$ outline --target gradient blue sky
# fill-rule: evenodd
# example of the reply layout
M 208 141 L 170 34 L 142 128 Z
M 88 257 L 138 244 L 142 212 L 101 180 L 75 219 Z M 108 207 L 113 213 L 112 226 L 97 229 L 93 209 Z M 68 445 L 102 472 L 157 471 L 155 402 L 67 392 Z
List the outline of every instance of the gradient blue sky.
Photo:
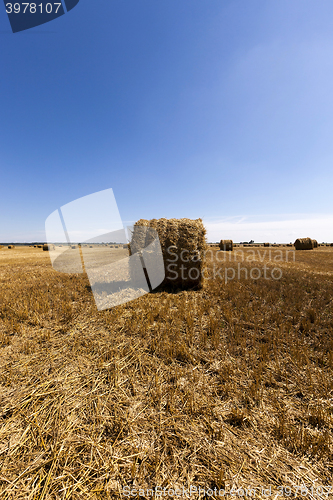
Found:
M 0 4 L 0 214 L 0 241 L 45 240 L 44 223 L 49 214 L 62 205 L 94 192 L 112 187 L 123 221 L 132 221 L 142 218 L 177 217 L 204 218 L 210 241 L 231 237 L 236 241 L 249 240 L 288 241 L 308 235 L 321 241 L 333 241 L 332 189 L 333 175 L 333 7 L 332 1 L 284 0 L 82 0 L 72 11 L 50 23 L 12 35 L 4 6 Z

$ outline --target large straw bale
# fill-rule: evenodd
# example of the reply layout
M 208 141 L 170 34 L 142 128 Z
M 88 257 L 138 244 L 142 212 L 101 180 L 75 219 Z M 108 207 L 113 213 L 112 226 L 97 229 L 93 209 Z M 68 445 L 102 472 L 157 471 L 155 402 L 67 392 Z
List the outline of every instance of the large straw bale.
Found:
M 155 229 L 158 234 L 164 261 L 165 273 L 165 278 L 161 286 L 162 288 L 168 286 L 173 288 L 188 289 L 199 289 L 203 284 L 205 265 L 205 253 L 208 247 L 206 241 L 206 230 L 201 219 L 192 220 L 187 218 L 175 219 L 170 219 L 163 218 L 150 220 L 140 219 L 135 223 L 130 246 L 130 253 L 133 254 L 148 246 L 153 240 L 152 234 L 144 231 L 139 228 L 143 226 Z M 131 268 L 131 275 L 135 278 L 132 273 L 136 271 Z
M 317 240 L 313 239 L 312 238 L 313 248 L 317 248 L 318 247 L 318 243 Z
M 314 248 L 313 244 L 313 240 L 311 238 L 307 237 L 307 238 L 297 238 L 294 244 L 296 250 L 309 250 Z
M 220 250 L 227 251 L 232 251 L 233 249 L 233 240 L 220 240 L 219 246 Z
M 50 251 L 55 250 L 55 245 L 53 244 L 44 244 L 43 247 L 43 251 Z

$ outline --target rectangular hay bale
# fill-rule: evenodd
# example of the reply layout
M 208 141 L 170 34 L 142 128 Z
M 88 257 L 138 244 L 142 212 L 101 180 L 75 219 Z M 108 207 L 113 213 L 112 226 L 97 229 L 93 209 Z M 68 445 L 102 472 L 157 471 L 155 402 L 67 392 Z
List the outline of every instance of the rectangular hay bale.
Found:
M 233 240 L 220 240 L 219 247 L 221 251 L 232 251 L 233 249 Z
M 55 249 L 55 245 L 53 244 L 44 244 L 43 247 L 43 251 L 54 251 Z
M 133 255 L 149 245 L 152 241 L 153 237 L 151 233 L 140 230 L 140 227 L 148 227 L 156 230 L 160 243 L 163 257 L 165 273 L 165 278 L 161 285 L 162 288 L 168 287 L 180 289 L 197 289 L 202 287 L 204 278 L 205 260 L 205 253 L 208 247 L 206 240 L 206 230 L 201 219 L 194 220 L 185 218 L 177 219 L 170 219 L 163 218 L 150 220 L 140 219 L 135 223 L 130 246 L 130 253 Z M 135 269 L 131 269 L 131 277 L 135 278 Z

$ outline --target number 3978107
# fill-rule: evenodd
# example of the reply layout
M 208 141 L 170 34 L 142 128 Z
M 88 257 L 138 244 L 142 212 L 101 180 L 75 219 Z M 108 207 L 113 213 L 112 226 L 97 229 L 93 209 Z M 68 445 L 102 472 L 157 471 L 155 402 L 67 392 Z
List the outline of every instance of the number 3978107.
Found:
M 59 9 L 62 4 L 60 3 L 47 3 L 46 5 L 33 3 L 23 3 L 21 4 L 17 3 L 11 4 L 13 3 L 6 3 L 6 12 L 9 14 L 14 13 L 18 14 L 19 13 L 28 13 L 32 14 L 37 13 L 43 13 L 45 12 L 49 14 L 53 12 L 57 14 Z

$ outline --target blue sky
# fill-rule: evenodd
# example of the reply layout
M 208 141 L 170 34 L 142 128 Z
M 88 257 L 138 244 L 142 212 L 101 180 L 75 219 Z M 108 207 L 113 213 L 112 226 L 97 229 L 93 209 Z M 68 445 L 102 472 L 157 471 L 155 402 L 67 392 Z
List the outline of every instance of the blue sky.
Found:
M 82 0 L 71 12 L 45 25 L 12 35 L 4 7 L 0 6 L 0 214 L 0 241 L 44 240 L 44 221 L 57 208 L 76 199 L 112 187 L 123 221 L 134 221 L 140 218 L 178 217 L 203 218 L 208 229 L 208 239 L 214 241 L 232 236 L 237 241 L 250 240 L 290 241 L 295 237 L 309 236 L 322 241 L 333 241 L 332 191 L 333 177 L 333 5 L 331 1 L 187 0 Z

